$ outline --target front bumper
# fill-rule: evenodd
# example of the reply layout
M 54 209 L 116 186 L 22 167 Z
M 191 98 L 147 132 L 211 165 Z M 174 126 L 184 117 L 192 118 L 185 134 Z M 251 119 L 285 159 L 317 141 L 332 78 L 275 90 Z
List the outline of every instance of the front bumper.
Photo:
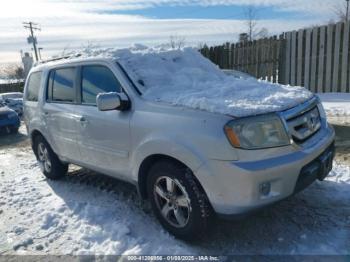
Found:
M 323 180 L 330 170 L 332 161 L 334 156 L 334 131 L 331 127 L 327 127 L 312 139 L 313 143 L 310 142 L 306 147 L 292 148 L 286 149 L 286 153 L 275 156 L 270 156 L 263 150 L 251 152 L 260 155 L 261 160 L 253 161 L 230 161 L 210 160 L 199 168 L 195 173 L 203 187 L 216 213 L 223 216 L 233 216 L 246 213 L 281 200 L 305 188 L 317 179 Z M 266 183 L 270 183 L 270 191 L 268 195 L 263 195 L 261 191 L 261 186 Z M 323 165 L 318 164 L 323 159 Z

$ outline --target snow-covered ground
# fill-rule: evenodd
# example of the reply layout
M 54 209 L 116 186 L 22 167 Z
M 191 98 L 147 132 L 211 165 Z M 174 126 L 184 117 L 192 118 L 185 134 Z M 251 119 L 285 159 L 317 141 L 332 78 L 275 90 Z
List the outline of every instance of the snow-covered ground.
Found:
M 322 102 L 328 116 L 334 117 L 338 117 L 349 116 L 350 118 L 350 93 L 325 93 L 323 94 L 318 94 Z
M 9 83 L 9 80 L 0 78 L 0 84 L 5 84 Z
M 327 181 L 316 183 L 301 193 L 240 221 L 215 221 L 212 231 L 207 239 L 193 243 L 186 243 L 175 239 L 163 230 L 148 208 L 140 202 L 133 187 L 125 183 L 113 180 L 86 170 L 72 169 L 67 177 L 60 181 L 49 181 L 41 174 L 24 133 L 23 126 L 19 135 L 0 138 L 0 254 L 165 254 L 206 254 L 217 255 L 240 254 L 350 254 L 350 167 L 338 163 Z
M 10 79 L 6 79 L 0 78 L 0 84 L 4 84 L 15 83 L 20 81 L 24 81 L 22 80 Z

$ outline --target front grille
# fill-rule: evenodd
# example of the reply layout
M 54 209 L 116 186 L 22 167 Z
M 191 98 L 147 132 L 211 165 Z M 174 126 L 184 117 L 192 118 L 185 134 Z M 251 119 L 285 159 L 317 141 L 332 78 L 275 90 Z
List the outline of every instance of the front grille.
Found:
M 320 130 L 321 126 L 321 119 L 319 111 L 317 106 L 315 106 L 311 108 L 311 109 L 296 116 L 287 120 L 286 122 L 290 133 L 294 141 L 299 144 L 304 142 L 315 134 Z

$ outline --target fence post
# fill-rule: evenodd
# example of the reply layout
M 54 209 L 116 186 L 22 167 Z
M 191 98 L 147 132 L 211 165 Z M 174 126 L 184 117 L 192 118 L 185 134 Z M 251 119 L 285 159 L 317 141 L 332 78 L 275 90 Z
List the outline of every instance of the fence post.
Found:
M 320 29 L 320 33 L 319 52 L 318 71 L 317 91 L 320 92 L 324 92 L 325 88 L 324 90 L 325 69 L 325 64 L 326 36 L 326 27 L 324 26 L 323 25 Z
M 343 39 L 342 56 L 342 60 L 341 79 L 341 92 L 350 92 L 350 86 L 349 88 L 350 82 L 348 85 L 349 71 L 349 46 L 350 26 L 350 22 L 348 21 L 344 24 Z
M 310 89 L 312 92 L 316 92 L 317 88 L 316 87 L 317 71 L 317 67 L 318 49 L 318 29 L 317 27 L 312 30 L 312 48 L 311 55 L 312 53 L 311 60 L 311 68 L 310 85 Z
M 337 23 L 336 26 L 335 42 L 334 53 L 334 58 L 333 73 L 332 88 L 332 92 L 336 92 L 340 91 L 339 88 L 339 75 L 340 77 L 339 70 L 340 56 L 341 38 L 340 40 L 341 36 L 342 23 Z

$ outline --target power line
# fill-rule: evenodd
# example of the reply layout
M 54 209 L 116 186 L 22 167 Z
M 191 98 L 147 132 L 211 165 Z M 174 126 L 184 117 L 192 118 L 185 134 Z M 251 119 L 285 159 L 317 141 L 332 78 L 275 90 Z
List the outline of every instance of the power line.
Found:
M 39 61 L 38 55 L 37 44 L 37 39 L 34 35 L 34 31 L 37 30 L 37 31 L 41 31 L 41 29 L 38 24 L 31 22 L 23 22 L 24 28 L 29 29 L 30 31 L 30 36 L 27 40 L 29 44 L 32 43 L 35 54 L 36 61 Z

